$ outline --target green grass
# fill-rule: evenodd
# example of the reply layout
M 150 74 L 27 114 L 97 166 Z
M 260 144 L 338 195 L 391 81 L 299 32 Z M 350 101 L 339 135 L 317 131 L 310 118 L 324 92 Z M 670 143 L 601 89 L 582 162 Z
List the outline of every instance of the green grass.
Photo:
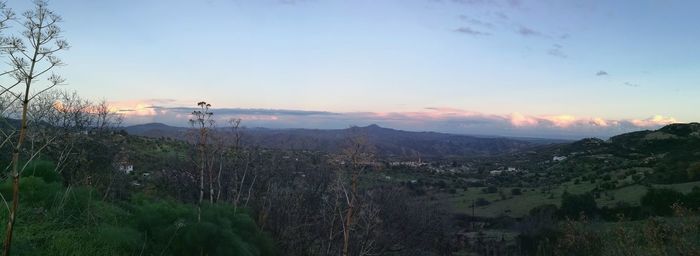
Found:
M 607 206 L 610 207 L 615 207 L 619 202 L 623 202 L 633 206 L 638 206 L 640 202 L 641 197 L 647 192 L 647 188 L 641 185 L 630 185 L 613 190 L 607 191 L 607 194 L 611 195 L 610 197 L 603 195 L 597 201 L 599 207 Z
M 690 193 L 694 186 L 695 187 L 700 187 L 700 181 L 696 181 L 694 182 L 682 183 L 666 185 L 655 185 L 655 187 L 671 188 L 678 191 L 678 192 L 685 193 Z
M 500 215 L 505 215 L 513 217 L 521 217 L 529 213 L 532 208 L 546 204 L 560 205 L 561 196 L 564 191 L 575 194 L 585 193 L 594 189 L 595 185 L 587 182 L 583 182 L 579 184 L 573 184 L 573 182 L 568 182 L 552 189 L 551 192 L 542 193 L 540 188 L 536 188 L 533 192 L 530 188 L 522 188 L 523 194 L 514 196 L 510 194 L 511 187 L 499 188 L 506 195 L 506 199 L 502 200 L 499 193 L 495 193 L 487 194 L 482 192 L 483 187 L 477 187 L 471 188 L 467 191 L 459 191 L 454 195 L 450 195 L 443 198 L 452 202 L 457 212 L 469 214 L 471 215 L 472 211 L 471 203 L 481 197 L 487 200 L 492 204 L 475 208 L 475 216 L 486 217 L 496 217 Z M 599 207 L 615 207 L 619 202 L 623 202 L 633 206 L 638 206 L 641 198 L 648 190 L 645 186 L 636 184 L 619 188 L 602 193 L 600 198 L 596 199 Z M 674 189 L 683 193 L 688 193 L 696 186 L 700 187 L 700 182 L 683 183 L 666 185 L 654 185 L 654 187 L 661 187 Z
M 501 215 L 507 215 L 513 217 L 518 217 L 526 215 L 530 210 L 536 206 L 544 204 L 558 204 L 560 200 L 559 195 L 549 199 L 549 193 L 542 193 L 538 190 L 532 191 L 529 189 L 523 189 L 522 195 L 514 196 L 510 195 L 510 188 L 501 188 L 508 198 L 503 201 L 498 193 L 485 194 L 481 191 L 482 187 L 476 187 L 462 193 L 458 192 L 455 196 L 451 196 L 447 199 L 454 203 L 456 212 L 471 214 L 472 210 L 471 206 L 473 201 L 479 198 L 483 198 L 489 201 L 489 205 L 477 207 L 474 212 L 476 216 L 487 217 L 495 217 Z

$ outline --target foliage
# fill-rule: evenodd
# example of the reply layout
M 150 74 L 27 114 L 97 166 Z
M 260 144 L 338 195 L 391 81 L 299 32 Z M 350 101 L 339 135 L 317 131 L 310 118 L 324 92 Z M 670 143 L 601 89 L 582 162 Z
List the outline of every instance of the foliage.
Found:
M 669 216 L 673 213 L 673 209 L 671 207 L 673 204 L 684 201 L 684 195 L 677 191 L 671 189 L 663 188 L 650 188 L 646 194 L 641 198 L 641 205 L 649 210 L 652 214 L 660 216 Z
M 578 195 L 565 192 L 562 196 L 560 211 L 561 216 L 566 218 L 577 219 L 580 215 L 593 216 L 597 211 L 597 204 L 594 198 L 592 193 L 587 193 Z
M 195 208 L 191 205 L 179 203 L 169 200 L 157 200 L 141 195 L 135 195 L 131 201 L 110 203 L 103 200 L 95 190 L 87 187 L 65 187 L 56 182 L 48 182 L 42 177 L 27 176 L 21 182 L 23 192 L 17 227 L 13 252 L 20 255 L 194 255 L 202 252 L 206 255 L 275 255 L 275 247 L 269 236 L 259 231 L 255 223 L 244 210 L 225 205 L 209 205 L 203 208 L 202 222 L 197 222 Z M 6 198 L 11 192 L 11 183 L 6 182 L 0 185 L 0 193 Z M 6 215 L 0 221 L 6 224 Z
M 522 190 L 519 188 L 514 188 L 512 189 L 511 190 L 511 195 L 520 195 L 522 194 Z
M 31 161 L 27 166 L 27 167 L 22 174 L 23 177 L 27 176 L 31 176 L 38 177 L 42 179 L 47 183 L 51 183 L 55 182 L 59 183 L 63 181 L 62 177 L 55 171 L 55 166 L 52 162 L 48 161 Z

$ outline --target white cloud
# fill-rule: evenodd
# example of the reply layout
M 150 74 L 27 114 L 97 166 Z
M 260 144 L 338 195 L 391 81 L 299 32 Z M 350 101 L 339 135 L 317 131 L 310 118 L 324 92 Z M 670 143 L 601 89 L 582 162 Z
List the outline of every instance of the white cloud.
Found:
M 602 137 L 604 138 L 626 132 L 654 128 L 678 122 L 675 118 L 656 115 L 646 119 L 606 119 L 598 117 L 580 117 L 568 114 L 548 115 L 529 115 L 517 112 L 505 115 L 489 114 L 453 108 L 437 107 L 426 108 L 418 111 L 394 112 L 346 112 L 342 113 L 322 111 L 267 109 L 214 108 L 212 110 L 216 119 L 222 124 L 230 118 L 242 118 L 244 126 L 253 127 L 284 128 L 312 128 L 331 129 L 346 128 L 352 125 L 361 125 L 378 124 L 382 126 L 405 130 L 446 132 L 451 133 L 563 138 Z M 131 101 L 129 106 L 121 102 L 115 104 L 132 111 L 124 111 L 127 124 L 159 122 L 177 126 L 187 126 L 188 115 L 194 108 L 190 107 L 172 106 L 168 107 L 149 105 L 145 102 Z

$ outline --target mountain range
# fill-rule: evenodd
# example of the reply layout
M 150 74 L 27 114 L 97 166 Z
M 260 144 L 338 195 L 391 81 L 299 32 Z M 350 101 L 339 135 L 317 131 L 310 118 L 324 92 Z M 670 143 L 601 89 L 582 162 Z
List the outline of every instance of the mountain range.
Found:
M 528 138 L 491 137 L 451 134 L 432 132 L 419 132 L 399 130 L 381 127 L 377 125 L 369 125 L 369 126 L 344 129 L 287 129 L 245 128 L 241 129 L 241 141 L 244 145 L 278 149 L 288 149 L 322 151 L 334 153 L 340 151 L 349 137 L 359 133 L 367 138 L 379 155 L 391 157 L 422 157 L 426 158 L 437 157 L 493 155 L 513 152 L 538 145 L 569 142 L 564 140 Z M 128 134 L 150 137 L 165 137 L 177 139 L 184 139 L 190 128 L 169 126 L 161 123 L 151 123 L 131 126 L 123 128 Z M 228 131 L 224 128 L 219 129 L 223 131 Z

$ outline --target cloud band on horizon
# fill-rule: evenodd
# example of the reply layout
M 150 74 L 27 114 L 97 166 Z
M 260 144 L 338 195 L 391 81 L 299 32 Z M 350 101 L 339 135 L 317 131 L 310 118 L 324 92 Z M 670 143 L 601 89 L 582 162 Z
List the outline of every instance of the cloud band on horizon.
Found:
M 305 128 L 340 129 L 355 125 L 362 126 L 372 124 L 398 129 L 416 131 L 431 131 L 464 134 L 559 138 L 607 137 L 626 132 L 647 129 L 654 129 L 664 125 L 679 122 L 675 118 L 655 115 L 645 119 L 623 119 L 615 120 L 596 117 L 579 117 L 565 114 L 555 115 L 529 115 L 516 112 L 508 114 L 489 114 L 452 108 L 429 107 L 418 111 L 392 112 L 342 112 L 249 108 L 212 108 L 216 118 L 220 123 L 232 118 L 240 118 L 245 126 L 252 127 L 281 128 Z M 146 103 L 124 102 L 113 102 L 114 108 L 124 114 L 126 125 L 134 124 L 158 122 L 176 126 L 187 126 L 190 114 L 195 108 L 180 105 L 160 104 L 164 101 L 151 101 Z

